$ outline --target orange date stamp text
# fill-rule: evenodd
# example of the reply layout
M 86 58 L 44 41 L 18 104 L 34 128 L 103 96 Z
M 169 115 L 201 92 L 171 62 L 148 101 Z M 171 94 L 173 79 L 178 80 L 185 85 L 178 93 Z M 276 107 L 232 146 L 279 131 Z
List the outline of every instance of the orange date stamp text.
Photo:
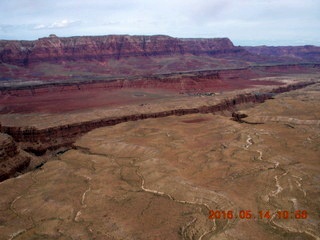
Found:
M 274 211 L 268 210 L 261 210 L 257 212 L 256 213 L 250 210 L 240 210 L 236 212 L 232 210 L 209 210 L 209 214 L 208 218 L 213 220 L 214 219 L 246 219 L 250 220 L 251 219 L 274 219 L 272 218 L 281 219 L 306 219 L 308 218 L 308 214 L 306 210 L 297 210 L 293 211 L 281 210 Z

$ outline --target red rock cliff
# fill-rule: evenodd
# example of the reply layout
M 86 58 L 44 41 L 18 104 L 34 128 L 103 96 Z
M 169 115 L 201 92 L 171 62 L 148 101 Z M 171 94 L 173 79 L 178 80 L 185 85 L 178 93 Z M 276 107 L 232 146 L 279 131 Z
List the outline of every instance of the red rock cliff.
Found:
M 105 60 L 109 58 L 114 58 L 118 59 L 123 57 L 134 56 L 152 56 L 178 54 L 231 54 L 237 52 L 242 52 L 246 50 L 234 46 L 228 38 L 200 39 L 187 39 L 175 38 L 161 35 L 149 36 L 110 35 L 106 36 L 94 36 L 72 37 L 66 37 L 60 38 L 54 35 L 50 36 L 33 41 L 0 41 L 0 62 L 22 65 L 43 61 L 55 62 L 73 60 Z
M 297 62 L 298 61 L 303 61 L 320 62 L 320 47 L 308 45 L 304 46 L 281 46 L 277 47 L 273 46 L 264 46 L 248 47 L 244 47 L 248 52 L 261 56 L 265 56 L 281 58 Z

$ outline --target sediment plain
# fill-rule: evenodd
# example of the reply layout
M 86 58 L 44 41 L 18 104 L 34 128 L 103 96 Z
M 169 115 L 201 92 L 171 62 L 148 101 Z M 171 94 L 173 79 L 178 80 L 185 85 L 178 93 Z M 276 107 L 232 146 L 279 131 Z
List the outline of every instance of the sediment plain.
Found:
M 63 153 L 56 154 L 52 159 L 38 169 L 0 183 L 1 196 L 0 201 L 0 239 L 320 239 L 319 223 L 319 170 L 320 118 L 319 114 L 320 84 L 317 83 L 298 90 L 280 94 L 262 103 L 244 107 L 240 112 L 247 115 L 245 119 L 247 123 L 240 123 L 232 120 L 229 112 L 173 116 L 120 123 L 113 126 L 98 128 L 85 134 L 76 140 L 71 149 Z M 221 211 L 233 211 L 234 217 L 230 219 L 209 219 L 209 209 Z M 298 219 L 292 213 L 288 219 L 279 219 L 276 211 L 286 211 L 293 213 L 298 210 L 307 211 L 307 219 Z M 250 210 L 253 216 L 251 219 L 241 219 L 238 214 L 243 210 Z M 270 211 L 271 218 L 259 218 L 259 211 Z M 193 97 L 190 102 L 203 101 L 204 97 Z

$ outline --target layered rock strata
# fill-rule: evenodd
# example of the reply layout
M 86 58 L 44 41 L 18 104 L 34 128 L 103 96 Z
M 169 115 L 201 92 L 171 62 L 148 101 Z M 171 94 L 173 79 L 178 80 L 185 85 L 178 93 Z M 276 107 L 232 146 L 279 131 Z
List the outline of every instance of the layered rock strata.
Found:
M 54 92 L 73 91 L 89 89 L 97 89 L 102 88 L 108 90 L 127 88 L 151 88 L 168 89 L 180 91 L 191 91 L 195 89 L 203 89 L 217 88 L 217 86 L 226 87 L 226 82 L 223 80 L 235 80 L 229 88 L 239 88 L 242 82 L 237 80 L 250 79 L 261 76 L 272 76 L 290 73 L 308 73 L 319 72 L 320 68 L 320 64 L 283 64 L 281 65 L 269 65 L 245 67 L 241 68 L 225 69 L 210 70 L 183 72 L 177 72 L 165 74 L 158 74 L 147 76 L 133 76 L 129 78 L 117 78 L 105 80 L 97 80 L 93 77 L 87 80 L 65 82 L 44 82 L 33 85 L 20 85 L 0 86 L 1 95 L 26 96 L 40 94 L 44 94 L 50 92 Z M 267 82 L 257 81 L 259 82 L 252 81 L 252 84 L 263 85 L 267 84 Z M 183 88 L 181 86 L 183 81 Z

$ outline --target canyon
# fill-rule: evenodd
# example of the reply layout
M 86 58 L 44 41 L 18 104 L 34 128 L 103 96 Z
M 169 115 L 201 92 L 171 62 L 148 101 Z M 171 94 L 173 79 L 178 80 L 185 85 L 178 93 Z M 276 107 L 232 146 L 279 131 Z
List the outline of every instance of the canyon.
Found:
M 241 109 L 241 114 L 246 116 L 246 122 L 259 124 L 240 123 L 231 119 L 227 113 L 203 114 L 197 113 L 178 116 L 174 115 L 160 118 L 151 118 L 138 121 L 127 121 L 114 125 L 96 128 L 77 138 L 72 148 L 57 153 L 46 163 L 37 169 L 7 180 L 0 183 L 1 199 L 1 223 L 0 232 L 4 239 L 65 239 L 69 238 L 92 239 L 232 239 L 236 236 L 240 239 L 294 239 L 318 239 L 319 233 L 318 201 L 319 151 L 319 82 L 302 88 L 276 95 L 270 100 Z M 209 219 L 209 209 L 216 211 L 232 211 L 234 217 L 227 219 L 223 218 Z M 241 218 L 239 214 L 243 210 L 250 211 L 253 217 L 248 219 Z M 278 217 L 277 211 L 290 211 L 290 217 L 285 219 Z M 295 218 L 300 210 L 308 213 L 306 219 Z M 270 212 L 270 218 L 259 218 L 259 211 Z

